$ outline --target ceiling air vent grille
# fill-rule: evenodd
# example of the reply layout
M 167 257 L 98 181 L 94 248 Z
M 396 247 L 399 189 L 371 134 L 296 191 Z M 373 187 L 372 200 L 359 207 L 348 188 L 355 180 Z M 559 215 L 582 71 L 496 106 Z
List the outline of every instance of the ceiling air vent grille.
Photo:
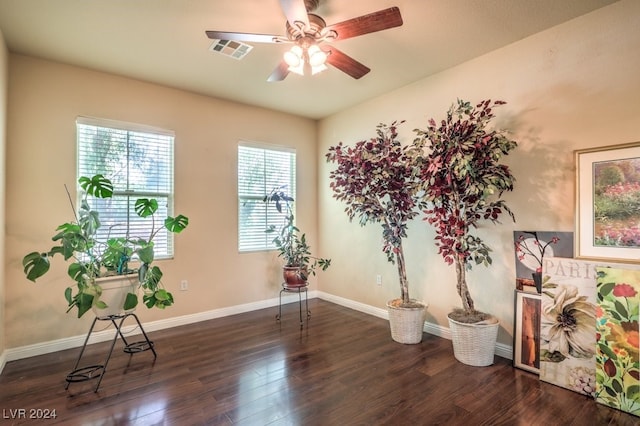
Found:
M 248 45 L 238 41 L 228 40 L 224 40 L 214 39 L 209 49 L 210 51 L 219 53 L 233 58 L 239 60 L 245 56 L 252 50 L 253 46 Z

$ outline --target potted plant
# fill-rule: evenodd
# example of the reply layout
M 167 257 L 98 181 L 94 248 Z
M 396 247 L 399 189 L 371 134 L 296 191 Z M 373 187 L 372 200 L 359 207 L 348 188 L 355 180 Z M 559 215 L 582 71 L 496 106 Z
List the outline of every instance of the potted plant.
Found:
M 357 215 L 361 226 L 370 223 L 380 223 L 382 227 L 383 249 L 388 261 L 397 265 L 400 289 L 400 298 L 387 302 L 392 337 L 396 342 L 412 344 L 421 342 L 427 305 L 410 298 L 402 241 L 407 237 L 407 222 L 419 214 L 420 199 L 418 195 L 421 187 L 419 176 L 415 174 L 409 147 L 403 147 L 397 137 L 397 121 L 390 125 L 381 124 L 376 127 L 376 137 L 356 143 L 353 147 L 344 146 L 341 141 L 338 145 L 330 147 L 326 157 L 327 161 L 337 163 L 337 168 L 330 172 L 330 186 L 333 191 L 333 197 L 347 204 L 345 211 L 352 221 Z
M 498 326 L 497 319 L 476 309 L 467 284 L 467 271 L 477 264 L 491 265 L 490 248 L 474 231 L 483 220 L 498 223 L 501 215 L 507 212 L 515 222 L 515 217 L 502 198 L 504 191 L 511 191 L 515 180 L 508 166 L 501 164 L 501 159 L 517 146 L 516 142 L 508 138 L 503 130 L 488 130 L 487 126 L 494 117 L 493 109 L 506 102 L 485 100 L 473 106 L 468 102 L 459 99 L 448 111 L 445 119 L 438 123 L 432 118 L 425 130 L 416 129 L 417 137 L 414 141 L 414 145 L 420 153 L 418 158 L 423 182 L 424 200 L 430 207 L 424 211 L 426 220 L 435 227 L 435 243 L 446 263 L 455 265 L 457 279 L 456 288 L 462 302 L 462 309 L 456 309 L 448 315 L 456 358 L 462 362 L 473 365 L 492 365 Z M 476 339 L 470 335 L 482 331 L 483 335 Z M 469 327 L 474 323 L 478 327 Z M 485 348 L 485 354 L 479 354 Z
M 154 215 L 158 208 L 158 200 L 145 198 L 138 199 L 135 203 L 135 211 L 139 217 L 151 219 L 151 230 L 149 236 L 123 237 L 110 237 L 111 228 L 106 239 L 101 239 L 98 234 L 101 224 L 98 212 L 91 208 L 87 197 L 110 198 L 113 194 L 113 183 L 107 178 L 99 174 L 92 177 L 80 177 L 78 181 L 83 191 L 80 206 L 76 209 L 68 191 L 67 193 L 76 220 L 58 226 L 52 239 L 56 244 L 47 252 L 33 252 L 26 255 L 23 259 L 24 272 L 27 278 L 34 282 L 49 271 L 51 258 L 59 255 L 69 262 L 68 274 L 76 283 L 76 290 L 69 286 L 65 291 L 65 297 L 68 303 L 68 311 L 77 307 L 78 318 L 84 315 L 89 309 L 94 308 L 97 316 L 105 316 L 133 310 L 138 304 L 138 289 L 142 287 L 143 301 L 148 308 L 154 307 L 162 309 L 173 304 L 173 296 L 161 285 L 162 270 L 154 264 L 154 238 L 163 226 L 170 232 L 179 233 L 188 226 L 188 218 L 182 215 L 164 218 L 162 224 L 157 225 Z M 121 297 L 107 298 L 105 291 L 111 288 L 109 283 L 114 277 L 122 277 L 131 283 L 127 293 Z M 129 267 L 129 261 L 135 261 L 140 264 L 136 270 Z
M 263 201 L 268 204 L 273 204 L 278 212 L 283 214 L 283 221 L 278 230 L 274 224 L 265 229 L 267 233 L 276 233 L 273 242 L 279 252 L 278 256 L 284 259 L 283 271 L 284 285 L 288 288 L 297 288 L 306 286 L 309 275 L 315 275 L 318 267 L 325 271 L 330 265 L 332 259 L 319 258 L 311 255 L 311 250 L 306 239 L 306 234 L 301 233 L 295 224 L 292 204 L 294 199 L 286 193 L 284 187 L 277 187 L 264 197 Z

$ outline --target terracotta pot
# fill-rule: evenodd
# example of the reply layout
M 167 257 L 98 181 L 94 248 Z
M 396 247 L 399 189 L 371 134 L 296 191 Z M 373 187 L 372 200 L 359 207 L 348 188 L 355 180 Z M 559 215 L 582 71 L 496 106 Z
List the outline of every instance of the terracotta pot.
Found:
M 283 271 L 284 285 L 288 288 L 294 288 L 305 287 L 307 284 L 307 272 L 303 269 L 305 268 L 297 267 L 284 266 Z

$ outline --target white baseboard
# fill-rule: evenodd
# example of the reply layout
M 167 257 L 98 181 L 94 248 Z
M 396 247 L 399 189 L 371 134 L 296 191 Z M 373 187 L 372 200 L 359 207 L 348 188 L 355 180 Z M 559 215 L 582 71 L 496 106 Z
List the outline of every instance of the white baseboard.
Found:
M 0 354 L 0 374 L 2 373 L 3 369 L 6 364 L 7 360 L 7 352 L 6 350 L 1 353 Z
M 144 324 L 145 331 L 151 332 L 237 314 L 277 306 L 279 302 L 278 297 L 266 300 L 217 309 L 199 313 L 150 322 Z M 86 337 L 85 335 L 80 335 L 47 342 L 7 349 L 0 356 L 0 375 L 7 362 L 82 346 Z M 308 298 L 318 298 L 371 315 L 388 320 L 387 309 L 375 307 L 319 291 L 309 291 Z M 449 328 L 426 322 L 423 330 L 430 334 L 451 340 Z M 101 331 L 93 333 L 88 343 L 94 343 L 111 340 L 114 335 L 111 329 Z M 512 347 L 504 344 L 498 343 L 495 351 L 496 355 L 512 360 Z M 136 325 L 126 325 L 122 330 L 124 334 L 135 335 L 141 333 Z M 292 303 L 297 301 L 297 297 L 293 295 L 283 295 L 283 303 Z
M 143 325 L 146 332 L 151 332 L 213 319 L 271 307 L 278 306 L 279 301 L 278 297 L 266 300 L 228 307 L 177 317 L 145 323 Z M 0 358 L 0 373 L 2 372 L 3 362 L 7 362 L 83 346 L 86 335 L 79 335 L 71 337 L 14 348 L 6 349 Z M 112 340 L 114 336 L 113 328 L 92 333 L 89 344 Z M 134 321 L 133 325 L 125 325 L 121 331 L 126 335 L 142 334 Z M 297 302 L 297 296 L 292 294 L 288 295 L 284 294 L 282 298 L 282 303 L 290 303 Z M 308 292 L 308 298 L 316 298 L 316 290 Z
M 388 320 L 388 313 L 386 308 L 379 308 L 357 302 L 337 296 L 319 291 L 317 293 L 317 297 L 321 299 L 365 313 Z M 439 325 L 427 322 L 426 321 L 423 329 L 426 333 L 451 340 L 451 334 L 448 327 L 443 327 Z M 496 343 L 495 354 L 506 359 L 512 359 L 513 353 L 512 347 L 501 343 Z
M 354 301 L 327 293 L 320 291 L 317 292 L 317 297 L 321 299 L 355 310 L 384 319 L 388 320 L 388 313 L 386 309 L 380 308 Z

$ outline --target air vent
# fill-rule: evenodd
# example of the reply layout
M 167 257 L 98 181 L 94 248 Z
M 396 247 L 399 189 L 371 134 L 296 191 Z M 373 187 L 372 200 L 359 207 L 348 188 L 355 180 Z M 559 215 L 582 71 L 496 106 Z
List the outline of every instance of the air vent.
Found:
M 219 53 L 233 58 L 239 60 L 245 56 L 252 50 L 253 46 L 248 45 L 241 42 L 230 40 L 224 40 L 214 39 L 209 49 L 210 51 Z

